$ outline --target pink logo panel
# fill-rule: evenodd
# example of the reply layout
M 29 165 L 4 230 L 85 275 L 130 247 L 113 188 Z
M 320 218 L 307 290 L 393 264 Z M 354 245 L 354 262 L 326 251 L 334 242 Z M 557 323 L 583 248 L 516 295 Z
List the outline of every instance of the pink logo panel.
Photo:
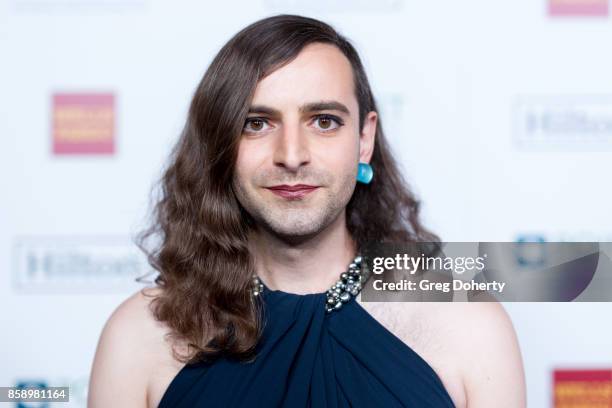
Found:
M 53 95 L 52 102 L 53 128 L 53 154 L 113 154 L 115 149 L 115 98 L 113 93 L 59 93 Z
M 580 16 L 595 17 L 608 16 L 609 12 L 609 0 L 549 0 L 549 15 L 554 16 Z

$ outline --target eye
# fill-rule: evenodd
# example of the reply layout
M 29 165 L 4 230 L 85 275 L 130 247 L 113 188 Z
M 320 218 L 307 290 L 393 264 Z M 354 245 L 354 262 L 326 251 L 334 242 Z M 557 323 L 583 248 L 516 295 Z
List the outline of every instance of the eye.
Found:
M 257 133 L 264 129 L 264 124 L 267 125 L 267 120 L 263 118 L 253 117 L 255 118 L 248 118 L 245 122 L 245 124 L 243 130 L 244 131 L 248 133 Z M 252 125 L 250 129 L 249 125 Z
M 339 117 L 332 115 L 325 114 L 316 116 L 314 121 L 319 123 L 319 129 L 325 132 L 329 132 L 337 129 L 344 125 L 343 121 Z M 334 122 L 336 126 L 334 128 Z

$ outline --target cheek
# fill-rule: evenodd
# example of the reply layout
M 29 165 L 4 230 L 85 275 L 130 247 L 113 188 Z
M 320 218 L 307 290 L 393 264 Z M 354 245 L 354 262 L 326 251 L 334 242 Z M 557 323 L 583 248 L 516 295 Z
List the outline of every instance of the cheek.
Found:
M 256 150 L 250 149 L 248 145 L 247 146 L 241 145 L 238 150 L 238 154 L 236 160 L 235 169 L 236 167 L 236 173 L 240 176 L 247 176 L 253 172 L 253 170 L 256 166 Z
M 233 182 L 238 188 L 243 189 L 246 184 L 248 184 L 248 179 L 247 177 L 249 173 L 248 167 L 249 165 L 248 161 L 246 160 L 246 156 L 239 152 L 234 168 Z
M 355 171 L 357 167 L 359 159 L 359 143 L 352 140 L 343 143 L 328 144 L 319 150 L 319 157 L 326 163 L 326 167 L 333 170 L 336 174 L 344 174 Z

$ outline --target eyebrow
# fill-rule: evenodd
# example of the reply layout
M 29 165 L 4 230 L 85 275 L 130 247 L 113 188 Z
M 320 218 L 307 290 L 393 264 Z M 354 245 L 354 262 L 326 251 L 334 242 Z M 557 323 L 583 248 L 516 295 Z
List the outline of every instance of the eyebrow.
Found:
M 337 101 L 330 100 L 328 101 L 321 101 L 309 103 L 304 104 L 299 107 L 299 112 L 302 114 L 319 111 L 328 110 L 333 110 L 342 112 L 350 116 L 350 111 L 345 105 Z M 263 105 L 254 105 L 249 108 L 248 114 L 249 113 L 267 114 L 271 116 L 281 116 L 281 112 L 274 108 Z

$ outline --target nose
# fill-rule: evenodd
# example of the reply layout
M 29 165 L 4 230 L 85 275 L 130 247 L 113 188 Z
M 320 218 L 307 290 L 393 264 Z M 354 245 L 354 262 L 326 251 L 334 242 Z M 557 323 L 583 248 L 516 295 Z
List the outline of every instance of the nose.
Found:
M 283 126 L 276 143 L 273 160 L 276 166 L 285 167 L 288 171 L 297 172 L 301 166 L 306 165 L 310 162 L 310 152 L 306 135 L 302 131 L 300 124 L 289 124 Z

